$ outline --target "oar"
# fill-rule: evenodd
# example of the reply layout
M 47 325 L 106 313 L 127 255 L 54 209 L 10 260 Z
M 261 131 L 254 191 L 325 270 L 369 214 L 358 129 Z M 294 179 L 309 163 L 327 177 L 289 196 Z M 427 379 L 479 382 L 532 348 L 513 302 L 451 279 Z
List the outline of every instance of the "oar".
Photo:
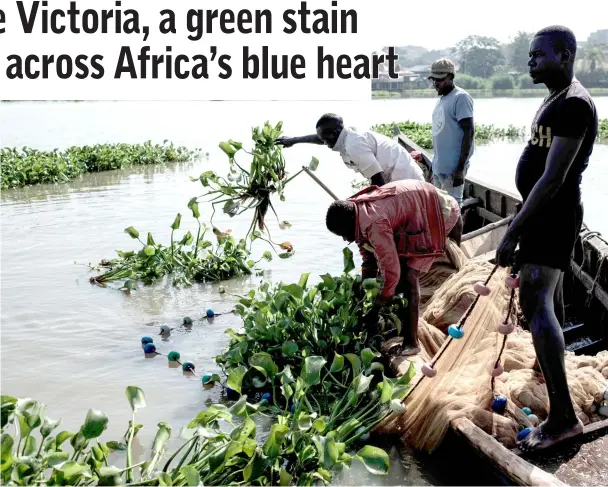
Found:
M 311 171 L 308 167 L 302 165 L 302 169 L 320 186 L 335 200 L 339 200 L 339 198 Z

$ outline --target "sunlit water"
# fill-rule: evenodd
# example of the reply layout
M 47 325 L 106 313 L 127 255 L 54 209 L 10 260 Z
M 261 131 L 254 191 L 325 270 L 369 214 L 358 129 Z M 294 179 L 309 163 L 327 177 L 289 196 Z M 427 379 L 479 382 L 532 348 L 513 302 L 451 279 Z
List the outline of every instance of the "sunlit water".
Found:
M 139 434 L 141 444 L 148 449 L 159 421 L 168 421 L 176 432 L 207 405 L 222 399 L 219 385 L 208 392 L 201 387 L 200 374 L 218 371 L 213 359 L 227 344 L 226 328 L 241 326 L 234 315 L 218 316 L 212 323 L 198 320 L 189 331 L 180 326 L 184 315 L 199 319 L 209 307 L 220 313 L 232 309 L 234 297 L 218 294 L 216 285 L 196 285 L 189 289 L 177 289 L 164 282 L 127 295 L 112 289 L 93 286 L 87 281 L 92 274 L 86 265 L 115 256 L 115 250 L 131 250 L 136 247 L 123 229 L 132 225 L 142 233 L 151 231 L 157 241 L 168 243 L 172 221 L 178 212 L 184 214 L 179 235 L 196 227 L 186 206 L 191 197 L 204 193 L 200 183 L 192 183 L 187 176 L 225 167 L 226 157 L 216 145 L 230 138 L 250 143 L 251 127 L 282 120 L 287 135 L 312 133 L 317 118 L 327 110 L 342 114 L 347 124 L 363 129 L 377 123 L 409 119 L 428 122 L 435 99 L 412 99 L 349 103 L 171 103 L 160 102 L 12 103 L 0 104 L 0 145 L 5 146 L 26 146 L 44 149 L 108 142 L 170 141 L 209 152 L 209 158 L 194 164 L 140 168 L 86 175 L 68 184 L 39 186 L 2 192 L 1 374 L 3 394 L 32 397 L 47 403 L 50 417 L 64 417 L 64 428 L 75 430 L 82 422 L 89 408 L 99 408 L 112 418 L 105 439 L 117 439 L 125 432 L 131 412 L 123 392 L 128 385 L 137 385 L 145 391 L 148 407 L 138 411 L 137 418 L 145 427 Z M 316 275 L 341 272 L 343 242 L 325 230 L 324 216 L 331 198 L 304 173 L 286 187 L 287 202 L 274 201 L 279 217 L 293 223 L 292 229 L 282 231 L 269 215 L 268 222 L 274 241 L 291 241 L 297 250 L 294 258 L 266 263 L 264 279 L 276 282 L 297 280 L 304 271 Z M 608 191 L 608 146 L 597 145 L 582 185 L 587 225 L 608 235 L 608 220 L 604 208 Z M 477 147 L 470 174 L 514 192 L 514 168 L 524 143 L 500 143 Z M 339 156 L 324 147 L 305 145 L 285 150 L 289 171 L 294 173 L 314 155 L 321 160 L 318 175 L 340 196 L 351 195 L 350 183 L 356 176 L 342 165 Z M 392 451 L 394 467 L 389 478 L 370 477 L 356 466 L 338 481 L 347 484 L 434 484 L 434 465 L 422 465 L 407 454 L 400 463 L 397 449 Z M 541 99 L 483 99 L 475 101 L 477 123 L 528 126 Z M 176 327 L 167 341 L 155 336 L 158 351 L 164 354 L 173 349 L 195 364 L 198 377 L 184 377 L 180 369 L 169 369 L 165 355 L 145 360 L 139 340 L 142 335 L 157 335 L 161 323 Z M 231 219 L 218 212 L 213 223 L 239 237 L 247 231 L 251 215 Z M 228 293 L 243 294 L 260 282 L 260 277 L 223 283 Z M 595 98 L 600 117 L 608 117 L 608 98 Z M 253 247 L 256 260 L 267 247 L 261 242 Z M 203 218 L 210 217 L 210 210 L 202 205 Z

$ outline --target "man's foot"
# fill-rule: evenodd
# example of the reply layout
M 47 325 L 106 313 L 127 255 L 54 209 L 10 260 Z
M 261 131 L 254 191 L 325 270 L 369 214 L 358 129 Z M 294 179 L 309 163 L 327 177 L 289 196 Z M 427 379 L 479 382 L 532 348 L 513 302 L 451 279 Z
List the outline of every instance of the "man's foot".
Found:
M 415 345 L 408 344 L 404 344 L 401 349 L 398 355 L 401 356 L 409 356 L 418 354 L 421 350 L 419 346 Z
M 583 424 L 577 417 L 577 421 L 574 425 L 570 424 L 566 426 L 551 425 L 548 420 L 545 421 L 531 431 L 526 438 L 521 441 L 518 445 L 522 451 L 534 451 L 544 449 L 564 440 L 577 435 L 583 432 Z

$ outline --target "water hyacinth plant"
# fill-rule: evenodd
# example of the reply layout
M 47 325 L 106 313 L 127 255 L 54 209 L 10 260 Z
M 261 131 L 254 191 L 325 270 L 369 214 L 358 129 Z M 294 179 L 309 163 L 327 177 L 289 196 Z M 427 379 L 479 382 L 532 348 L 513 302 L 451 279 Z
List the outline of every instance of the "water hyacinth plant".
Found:
M 180 229 L 182 215 L 178 214 L 171 225 L 170 246 L 165 246 L 156 242 L 150 232 L 145 242 L 141 240 L 139 231 L 132 226 L 124 230 L 132 239 L 139 241 L 142 247 L 139 251 L 117 251 L 118 258 L 110 260 L 103 260 L 99 265 L 91 267 L 98 270 L 104 268 L 108 270 L 102 274 L 90 278 L 91 283 L 103 285 L 111 281 L 124 280 L 122 288 L 129 291 L 136 289 L 138 280 L 147 286 L 166 275 L 172 275 L 174 286 L 191 286 L 193 282 L 210 281 L 219 281 L 238 276 L 251 274 L 256 262 L 250 259 L 250 253 L 243 238 L 237 242 L 231 234 L 230 230 L 223 232 L 216 228 L 210 229 L 206 224 L 201 223 L 198 205 L 194 197 L 188 205 L 199 226 L 195 236 L 188 230 L 179 241 L 175 237 L 175 231 Z M 216 241 L 216 247 L 207 237 L 207 233 L 212 233 Z M 265 252 L 261 259 L 272 260 L 271 253 Z
M 270 198 L 277 192 L 281 201 L 285 200 L 284 191 L 286 184 L 299 175 L 302 171 L 288 178 L 281 146 L 275 143 L 282 133 L 282 121 L 273 126 L 266 122 L 263 127 L 252 128 L 252 139 L 255 145 L 251 152 L 243 148 L 243 144 L 232 140 L 221 142 L 219 146 L 229 158 L 229 173 L 226 179 L 211 171 L 206 171 L 197 178 L 190 177 L 191 181 L 199 181 L 208 191 L 198 198 L 205 198 L 213 204 L 213 210 L 211 221 L 212 225 L 216 205 L 223 204 L 223 212 L 232 217 L 253 209 L 254 213 L 246 238 L 257 231 L 256 237 L 261 238 L 260 231 L 267 230 L 265 219 L 269 207 L 276 214 Z M 247 170 L 235 158 L 239 152 L 248 154 L 253 157 Z M 277 245 L 288 251 L 282 254 L 283 259 L 292 255 L 293 245 L 286 246 L 266 240 L 273 245 Z M 319 161 L 314 157 L 308 168 L 315 171 Z M 281 222 L 281 228 L 286 227 L 286 222 Z
M 397 125 L 401 132 L 422 148 L 430 150 L 433 148 L 432 137 L 432 128 L 430 123 L 420 123 L 410 121 L 398 122 L 379 124 L 370 129 L 391 138 L 393 137 L 393 127 Z M 527 133 L 525 127 L 518 127 L 510 125 L 506 128 L 497 127 L 493 125 L 475 124 L 475 141 L 478 143 L 486 143 L 501 139 L 521 139 Z
M 151 140 L 143 144 L 97 144 L 92 146 L 70 147 L 64 151 L 42 151 L 25 147 L 21 149 L 11 148 L 0 148 L 0 184 L 2 189 L 48 183 L 61 183 L 80 176 L 87 172 L 97 172 L 118 169 L 132 165 L 164 164 L 199 160 L 204 154 L 199 150 L 190 150 L 184 147 L 177 147 L 165 140 L 162 144 L 152 144 Z
M 170 455 L 165 449 L 172 432 L 171 426 L 160 422 L 147 460 L 137 464 L 132 463 L 133 438 L 143 426 L 135 423 L 136 410 L 146 406 L 144 391 L 134 386 L 128 386 L 125 393 L 134 414 L 123 440 L 103 442 L 99 439 L 108 426 L 109 418 L 103 412 L 90 409 L 79 432 L 62 431 L 54 434 L 62 420 L 54 421 L 45 416 L 45 405 L 32 400 L 2 396 L 2 447 L 1 480 L 4 485 L 136 485 L 140 486 L 227 485 L 313 485 L 319 481 L 330 482 L 333 473 L 349 466 L 354 459 L 361 461 L 371 473 L 385 475 L 390 465 L 388 455 L 381 449 L 366 444 L 353 455 L 347 452 L 347 445 L 363 434 L 352 419 L 333 430 L 328 429 L 333 423 L 308 415 L 281 415 L 264 439 L 257 439 L 255 415 L 265 415 L 268 409 L 264 402 L 250 404 L 244 395 L 229 408 L 218 403 L 201 412 L 181 431 L 182 444 Z M 125 454 L 125 467 L 110 465 L 109 458 L 113 452 Z

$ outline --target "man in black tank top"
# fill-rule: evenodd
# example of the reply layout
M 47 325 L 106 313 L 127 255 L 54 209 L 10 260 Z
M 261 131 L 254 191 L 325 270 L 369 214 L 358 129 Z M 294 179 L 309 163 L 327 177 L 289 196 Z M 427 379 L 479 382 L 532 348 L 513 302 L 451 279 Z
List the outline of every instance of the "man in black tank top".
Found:
M 563 273 L 569 269 L 574 246 L 581 229 L 583 213 L 580 191 L 582 173 L 586 169 L 597 133 L 598 120 L 595 106 L 588 92 L 574 77 L 574 62 L 576 51 L 576 40 L 571 30 L 561 26 L 553 26 L 540 30 L 531 41 L 528 66 L 534 84 L 544 83 L 549 90 L 549 96 L 543 101 L 532 122 L 530 138 L 519 160 L 516 175 L 516 184 L 523 200 L 523 207 L 511 224 L 497 251 L 497 263 L 504 267 L 514 265 L 520 269 L 520 302 L 523 313 L 530 327 L 538 360 L 544 376 L 549 396 L 550 410 L 547 419 L 531 432 L 520 444 L 523 450 L 541 449 L 582 432 L 583 426 L 575 413 L 568 388 L 564 359 L 565 345 L 562 330 L 564 315 L 562 292 Z M 517 243 L 519 247 L 518 256 L 514 258 Z

